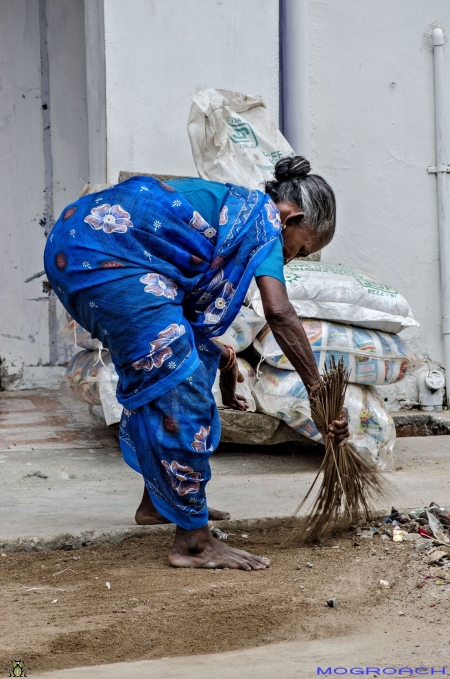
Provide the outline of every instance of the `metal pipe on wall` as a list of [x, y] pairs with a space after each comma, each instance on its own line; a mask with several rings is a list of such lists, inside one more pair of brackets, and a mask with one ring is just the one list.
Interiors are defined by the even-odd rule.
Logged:
[[309, 83], [309, 43], [308, 18], [309, 0], [280, 0], [281, 82], [282, 91], [281, 106], [282, 132], [296, 152], [310, 159], [311, 153], [311, 135], [310, 112]]
[[444, 69], [444, 34], [441, 28], [434, 28], [432, 32], [434, 60], [435, 92], [435, 130], [436, 152], [436, 167], [429, 168], [429, 172], [436, 172], [437, 179], [438, 225], [439, 229], [440, 251], [441, 297], [442, 319], [442, 329], [444, 340], [444, 363], [446, 371], [446, 393], [447, 405], [450, 405], [450, 238], [448, 222], [447, 173], [448, 169], [447, 164], [444, 89], [445, 76]]

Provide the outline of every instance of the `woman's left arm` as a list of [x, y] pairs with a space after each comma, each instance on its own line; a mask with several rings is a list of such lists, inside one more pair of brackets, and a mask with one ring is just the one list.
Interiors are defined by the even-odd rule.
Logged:
[[[313, 394], [320, 377], [307, 335], [293, 307], [288, 298], [285, 285], [277, 279], [269, 276], [261, 276], [256, 279], [260, 291], [265, 317], [279, 346], [292, 364], [302, 380], [310, 398]], [[342, 445], [347, 441], [349, 433], [348, 428], [347, 415], [344, 411], [340, 420], [332, 421], [327, 432], [320, 432], [335, 438]]]

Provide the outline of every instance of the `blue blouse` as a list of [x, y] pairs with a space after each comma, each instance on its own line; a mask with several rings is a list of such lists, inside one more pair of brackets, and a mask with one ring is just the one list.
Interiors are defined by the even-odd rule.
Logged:
[[[199, 178], [183, 178], [166, 181], [165, 183], [171, 186], [186, 198], [197, 212], [214, 228], [218, 228], [220, 212], [224, 204], [229, 192], [228, 185]], [[257, 268], [255, 272], [255, 277], [268, 276], [278, 279], [285, 285], [285, 280], [283, 271], [284, 265], [282, 235], [270, 252], [268, 256]]]

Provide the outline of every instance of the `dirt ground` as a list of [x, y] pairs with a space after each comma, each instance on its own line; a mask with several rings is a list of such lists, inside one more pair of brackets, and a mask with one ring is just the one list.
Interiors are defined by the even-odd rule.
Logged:
[[[2, 598], [0, 667], [6, 667], [12, 658], [23, 657], [32, 672], [139, 659], [226, 651], [297, 639], [325, 639], [358, 632], [370, 624], [377, 637], [381, 634], [388, 648], [400, 644], [415, 665], [426, 662], [442, 666], [450, 657], [450, 584], [437, 579], [423, 580], [430, 573], [429, 554], [414, 548], [413, 543], [394, 543], [377, 535], [372, 539], [360, 539], [357, 547], [354, 532], [338, 535], [318, 546], [298, 547], [289, 542], [282, 546], [291, 529], [253, 531], [245, 538], [240, 531], [228, 538], [231, 544], [273, 558], [270, 570], [250, 573], [228, 570], [187, 570], [170, 568], [166, 557], [172, 542], [172, 534], [155, 535], [127, 541], [119, 545], [93, 546], [74, 551], [1, 554], [0, 575]], [[337, 596], [338, 608], [327, 607], [326, 600]], [[380, 579], [389, 581], [389, 589], [380, 585]]]

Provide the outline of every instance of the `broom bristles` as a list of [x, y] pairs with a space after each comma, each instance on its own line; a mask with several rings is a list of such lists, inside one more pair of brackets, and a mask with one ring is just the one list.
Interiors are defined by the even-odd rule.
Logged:
[[[317, 539], [339, 526], [345, 528], [358, 522], [363, 514], [369, 519], [372, 501], [383, 492], [382, 478], [374, 462], [363, 456], [350, 444], [339, 447], [334, 438], [327, 437], [325, 455], [318, 473], [310, 489], [295, 513], [296, 515], [312, 491], [319, 475], [323, 472], [322, 482], [309, 514], [309, 528], [306, 539]], [[342, 358], [336, 363], [333, 356], [330, 368], [325, 367], [324, 373], [311, 399], [311, 409], [313, 420], [320, 430], [327, 431], [332, 421], [341, 419], [349, 375]]]

